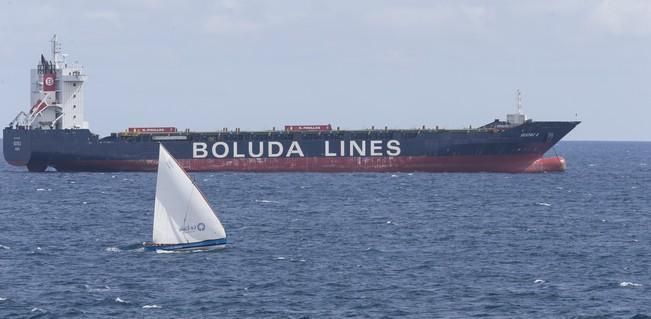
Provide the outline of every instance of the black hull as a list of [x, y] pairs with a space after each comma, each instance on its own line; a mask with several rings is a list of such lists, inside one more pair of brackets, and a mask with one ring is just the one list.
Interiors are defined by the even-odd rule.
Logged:
[[322, 172], [390, 171], [469, 172], [481, 171], [504, 172], [517, 172], [562, 170], [565, 162], [560, 159], [545, 168], [545, 163], [540, 161], [545, 153], [580, 122], [528, 122], [519, 126], [505, 129], [487, 128], [468, 130], [383, 130], [304, 132], [220, 132], [123, 135], [115, 134], [101, 139], [86, 129], [70, 130], [30, 130], [18, 128], [4, 128], [3, 148], [5, 158], [10, 164], [27, 167], [31, 171], [43, 171], [49, 166], [61, 171], [146, 171], [155, 170], [158, 153], [158, 143], [163, 143], [188, 171], [241, 171], [264, 172], [287, 171]]

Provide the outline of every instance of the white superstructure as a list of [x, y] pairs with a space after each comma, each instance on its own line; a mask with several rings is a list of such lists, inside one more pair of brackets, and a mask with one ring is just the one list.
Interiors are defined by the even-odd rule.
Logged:
[[88, 123], [84, 118], [84, 99], [83, 84], [87, 78], [81, 65], [74, 63], [68, 63], [66, 59], [67, 55], [61, 52], [61, 48], [55, 34], [51, 41], [52, 59], [48, 60], [42, 55], [37, 68], [31, 70], [31, 107], [28, 113], [19, 114], [16, 121], [33, 129], [71, 129], [88, 128]]
[[527, 117], [524, 113], [522, 107], [522, 98], [520, 90], [515, 91], [517, 95], [516, 99], [517, 107], [517, 113], [507, 114], [507, 123], [510, 125], [519, 125], [523, 124], [527, 121]]

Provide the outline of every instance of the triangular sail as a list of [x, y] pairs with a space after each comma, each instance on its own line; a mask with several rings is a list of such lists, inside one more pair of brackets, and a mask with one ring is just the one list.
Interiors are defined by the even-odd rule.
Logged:
[[160, 244], [192, 243], [207, 240], [225, 238], [226, 236], [223, 226], [215, 214], [204, 196], [177, 162], [161, 144], [159, 151], [158, 173], [157, 178], [153, 230], [153, 242]]

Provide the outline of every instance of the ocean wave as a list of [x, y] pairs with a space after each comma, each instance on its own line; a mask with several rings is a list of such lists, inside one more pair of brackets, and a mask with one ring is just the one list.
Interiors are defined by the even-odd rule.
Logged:
[[87, 291], [90, 292], [106, 292], [111, 290], [111, 288], [109, 286], [105, 285], [103, 287], [99, 288], [94, 288], [86, 284], [84, 286]]
[[44, 314], [48, 313], [47, 311], [41, 308], [35, 307], [33, 307], [30, 312], [38, 312]]
[[105, 248], [104, 250], [108, 252], [114, 252], [131, 251], [135, 251], [139, 252], [144, 251], [143, 243], [142, 242], [138, 242], [138, 243], [129, 244], [125, 245], [111, 246]]
[[126, 304], [130, 302], [124, 300], [119, 297], [116, 297], [114, 301], [118, 303], [121, 303]]
[[537, 202], [536, 205], [538, 206], [551, 207], [552, 205], [550, 203], [542, 202]]
[[143, 305], [142, 308], [145, 309], [158, 309], [162, 308], [162, 306], [154, 304], [150, 305]]
[[630, 282], [620, 282], [619, 285], [621, 287], [641, 287], [642, 285], [642, 284]]
[[174, 250], [170, 250], [156, 249], [156, 251], [155, 252], [159, 254], [168, 254], [185, 253], [189, 252], [191, 251]]
[[255, 200], [255, 202], [264, 203], [280, 203], [277, 201], [263, 199], [261, 200]]

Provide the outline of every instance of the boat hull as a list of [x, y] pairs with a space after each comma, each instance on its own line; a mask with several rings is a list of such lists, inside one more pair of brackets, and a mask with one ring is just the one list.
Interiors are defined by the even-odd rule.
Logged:
[[204, 251], [222, 249], [226, 247], [226, 238], [222, 238], [220, 239], [209, 240], [198, 242], [190, 243], [168, 244], [162, 244], [147, 242], [143, 244], [145, 251], [167, 252], [200, 251]]
[[443, 130], [380, 130], [312, 132], [179, 132], [164, 134], [137, 134], [133, 135], [115, 134], [101, 139], [86, 129], [70, 130], [33, 130], [5, 128], [3, 148], [5, 159], [12, 165], [25, 166], [31, 171], [40, 172], [51, 166], [59, 171], [156, 171], [158, 155], [158, 146], [161, 142], [187, 171], [286, 172], [506, 172], [513, 173], [562, 171], [566, 168], [565, 160], [559, 157], [543, 157], [547, 151], [580, 122], [529, 122], [509, 129]]
[[[361, 158], [327, 159], [322, 158], [268, 159], [259, 160], [243, 159], [230, 160], [218, 159], [196, 159], [178, 160], [184, 169], [197, 172], [208, 171], [256, 172], [320, 172], [325, 173], [348, 172], [464, 172], [501, 172], [516, 173], [557, 172], [566, 170], [566, 160], [559, 156], [541, 158], [528, 156], [462, 156], [432, 157], [422, 156], [420, 157], [383, 158]], [[76, 171], [97, 172], [126, 171], [155, 171], [157, 166], [156, 161], [146, 160], [80, 160], [76, 161], [59, 161], [49, 164], [59, 171], [72, 172]]]

